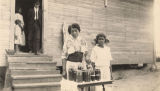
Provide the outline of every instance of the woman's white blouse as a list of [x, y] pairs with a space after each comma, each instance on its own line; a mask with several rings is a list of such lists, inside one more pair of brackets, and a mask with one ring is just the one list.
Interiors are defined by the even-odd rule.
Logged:
[[75, 39], [70, 35], [67, 39], [63, 46], [62, 59], [67, 58], [69, 54], [71, 54], [77, 51], [79, 52], [83, 52], [83, 53], [87, 51], [87, 45], [86, 41], [83, 40], [80, 36], [76, 39]]

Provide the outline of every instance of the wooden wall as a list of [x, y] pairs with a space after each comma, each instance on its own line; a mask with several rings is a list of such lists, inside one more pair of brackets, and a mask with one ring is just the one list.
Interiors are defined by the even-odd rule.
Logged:
[[113, 59], [113, 64], [124, 64], [147, 63], [151, 63], [153, 60], [153, 37], [152, 39], [153, 25], [152, 13], [153, 1], [151, 0], [108, 0], [108, 5], [105, 9], [104, 4], [104, 0], [48, 0], [47, 15], [48, 15], [47, 20], [47, 25], [45, 30], [44, 31], [44, 50], [45, 54], [47, 54], [52, 55], [54, 60], [59, 61], [60, 61], [62, 46], [62, 33], [61, 35], [63, 21], [67, 25], [75, 22], [80, 24], [81, 28], [82, 29], [81, 34], [87, 41], [89, 48], [89, 52], [93, 46], [92, 43], [91, 43], [97, 34], [102, 32], [106, 34], [110, 41], [109, 45], [111, 48], [112, 55], [114, 60]]
[[[109, 45], [111, 48], [112, 55], [114, 59], [112, 64], [123, 64], [146, 63], [151, 63], [153, 60], [153, 40], [152, 36], [153, 28], [153, 19], [152, 14], [153, 4], [153, 0], [108, 0], [108, 5], [105, 9], [104, 4], [104, 0], [48, 0], [44, 0], [45, 4], [44, 3], [45, 11], [44, 9], [45, 14], [44, 25], [45, 28], [44, 33], [44, 53], [52, 56], [55, 61], [61, 62], [62, 42], [62, 25], [64, 21], [67, 25], [71, 24], [75, 22], [80, 24], [82, 30], [81, 32], [81, 36], [86, 39], [89, 47], [89, 52], [93, 46], [91, 43], [97, 34], [102, 32], [106, 34], [110, 41]], [[11, 7], [13, 8], [15, 2], [12, 2], [15, 0], [0, 0], [0, 66], [5, 65], [5, 49], [9, 48], [13, 49], [13, 21], [12, 13], [14, 13], [14, 8], [12, 11]]]
[[106, 28], [109, 36], [110, 41], [111, 39], [111, 44], [110, 44], [114, 61], [115, 64], [119, 64], [142, 63], [148, 63], [153, 62], [153, 18], [152, 13], [153, 15], [153, 1], [151, 0], [109, 0], [109, 7], [108, 7], [106, 12], [108, 12], [107, 15], [107, 24]]
[[9, 28], [10, 24], [10, 0], [0, 0], [0, 66], [5, 66], [6, 65], [5, 60], [5, 49], [8, 49], [9, 47], [10, 42], [9, 41], [9, 34], [10, 26]]

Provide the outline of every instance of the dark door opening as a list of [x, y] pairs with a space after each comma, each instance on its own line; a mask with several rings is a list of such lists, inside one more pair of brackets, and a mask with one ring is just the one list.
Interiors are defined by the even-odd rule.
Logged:
[[[25, 46], [22, 46], [20, 47], [20, 51], [24, 52], [28, 52], [29, 51], [28, 44], [28, 30], [29, 32], [28, 27], [28, 15], [29, 9], [30, 9], [34, 7], [34, 1], [36, 0], [15, 0], [15, 14], [18, 8], [21, 8], [22, 9], [22, 13], [24, 24], [25, 39]], [[38, 0], [40, 1], [40, 9], [42, 9], [42, 0]], [[40, 45], [42, 49], [42, 33], [41, 35], [41, 44]], [[42, 30], [42, 25], [41, 27], [41, 32]]]

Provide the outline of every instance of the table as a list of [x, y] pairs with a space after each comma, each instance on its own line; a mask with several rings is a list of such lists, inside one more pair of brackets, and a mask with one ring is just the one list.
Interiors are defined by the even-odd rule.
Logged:
[[90, 87], [90, 86], [94, 86], [101, 85], [103, 86], [103, 91], [105, 91], [105, 89], [104, 85], [107, 84], [112, 84], [113, 81], [111, 80], [104, 81], [106, 80], [96, 81], [86, 82], [78, 83], [73, 81], [65, 80], [67, 79], [62, 79], [61, 84], [61, 91], [84, 91], [84, 88], [87, 87], [89, 88], [88, 90], [90, 91]]
[[[93, 81], [89, 82], [79, 83], [77, 85], [78, 88], [81, 88], [81, 91], [84, 91], [84, 87], [88, 87], [93, 86], [102, 85], [103, 87], [103, 91], [105, 91], [104, 83], [105, 84], [112, 84], [113, 81], [111, 80], [109, 81]], [[90, 91], [90, 89], [88, 90]]]

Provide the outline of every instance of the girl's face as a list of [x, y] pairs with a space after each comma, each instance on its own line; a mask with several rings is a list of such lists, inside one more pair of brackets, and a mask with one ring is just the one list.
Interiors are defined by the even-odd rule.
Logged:
[[100, 37], [99, 36], [98, 41], [99, 46], [103, 47], [105, 42], [105, 38], [104, 37]]
[[73, 38], [77, 38], [79, 35], [79, 30], [76, 28], [71, 28], [71, 34]]
[[18, 11], [20, 13], [22, 13], [22, 9], [20, 7]]

